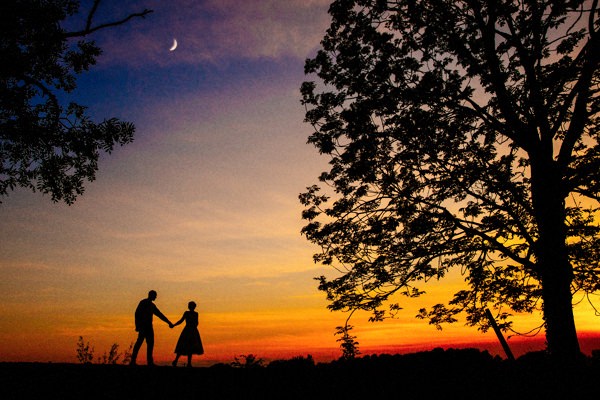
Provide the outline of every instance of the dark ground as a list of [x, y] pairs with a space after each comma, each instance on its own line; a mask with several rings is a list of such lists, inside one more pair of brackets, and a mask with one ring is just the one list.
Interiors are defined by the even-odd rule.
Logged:
[[0, 399], [247, 399], [508, 399], [574, 399], [593, 396], [597, 399], [600, 383], [600, 357], [587, 358], [575, 366], [559, 366], [551, 364], [542, 353], [531, 353], [511, 362], [474, 349], [448, 350], [436, 349], [432, 351], [411, 354], [368, 356], [349, 361], [314, 364], [310, 358], [299, 358], [272, 362], [267, 367], [237, 368], [222, 364], [206, 368], [162, 367], [36, 363], [0, 363]]

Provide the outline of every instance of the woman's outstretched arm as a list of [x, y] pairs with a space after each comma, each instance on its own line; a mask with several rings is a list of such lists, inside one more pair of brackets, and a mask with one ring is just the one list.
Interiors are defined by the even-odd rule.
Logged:
[[182, 323], [185, 319], [185, 313], [184, 313], [180, 320], [179, 320], [172, 325], [175, 326], [176, 326]]

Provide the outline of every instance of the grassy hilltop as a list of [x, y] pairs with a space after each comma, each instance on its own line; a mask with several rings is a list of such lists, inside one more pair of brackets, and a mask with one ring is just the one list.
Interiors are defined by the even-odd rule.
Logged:
[[36, 363], [0, 363], [0, 386], [3, 399], [201, 399], [364, 399], [374, 398], [397, 399], [494, 399], [571, 398], [597, 393], [598, 378], [600, 374], [600, 359], [596, 357], [584, 358], [580, 364], [571, 366], [551, 365], [541, 353], [531, 353], [511, 362], [475, 349], [449, 350], [436, 349], [432, 351], [400, 355], [376, 355], [357, 358], [353, 360], [315, 364], [310, 357], [275, 361], [264, 367], [236, 368], [224, 363], [205, 368], [162, 367]]

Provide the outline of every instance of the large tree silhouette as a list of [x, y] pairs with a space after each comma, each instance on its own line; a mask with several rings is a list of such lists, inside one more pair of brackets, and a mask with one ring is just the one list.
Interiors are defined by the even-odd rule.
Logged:
[[600, 36], [598, 1], [541, 1], [425, 0], [421, 1], [339, 0], [330, 5], [331, 23], [316, 57], [306, 61], [305, 72], [319, 76], [319, 82], [304, 82], [302, 89], [307, 121], [316, 129], [308, 140], [331, 159], [331, 168], [319, 178], [329, 188], [326, 194], [315, 184], [300, 196], [307, 222], [301, 233], [321, 248], [314, 261], [335, 266], [341, 272], [331, 278], [320, 277], [319, 289], [327, 292], [331, 310], [370, 310], [375, 321], [400, 310], [396, 294], [420, 296], [425, 280], [443, 278], [451, 269], [461, 269], [466, 285], [446, 305], [438, 304], [418, 315], [434, 324], [456, 321], [457, 314], [465, 312], [468, 324], [488, 329], [485, 308], [495, 309], [502, 328], [510, 328], [510, 314], [541, 309], [549, 353], [562, 359], [580, 356], [572, 306], [574, 293], [590, 294], [600, 289], [600, 247], [598, 217], [600, 154], [598, 125]]
[[82, 21], [80, 31], [66, 31], [61, 25], [67, 17], [73, 16], [79, 10], [79, 1], [71, 0], [41, 1], [37, 0], [11, 0], [0, 3], [0, 116], [0, 199], [19, 186], [50, 194], [53, 201], [63, 201], [70, 204], [84, 191], [84, 180], [93, 181], [98, 167], [98, 159], [101, 152], [111, 152], [116, 144], [123, 145], [132, 141], [135, 128], [133, 124], [112, 118], [96, 124], [88, 117], [84, 106], [71, 102], [65, 105], [62, 99], [76, 88], [76, 75], [88, 70], [94, 64], [101, 51], [87, 36], [98, 30], [123, 24], [133, 18], [144, 17], [152, 11], [148, 10], [128, 15], [119, 20], [96, 24], [94, 19], [101, 0], [95, 0], [86, 18]]

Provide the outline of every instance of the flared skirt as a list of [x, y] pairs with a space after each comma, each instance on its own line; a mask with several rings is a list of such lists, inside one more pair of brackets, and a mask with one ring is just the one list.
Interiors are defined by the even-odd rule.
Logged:
[[198, 329], [195, 327], [190, 327], [186, 326], [182, 331], [179, 338], [174, 352], [177, 354], [188, 355], [193, 354], [200, 355], [204, 354], [203, 346]]

